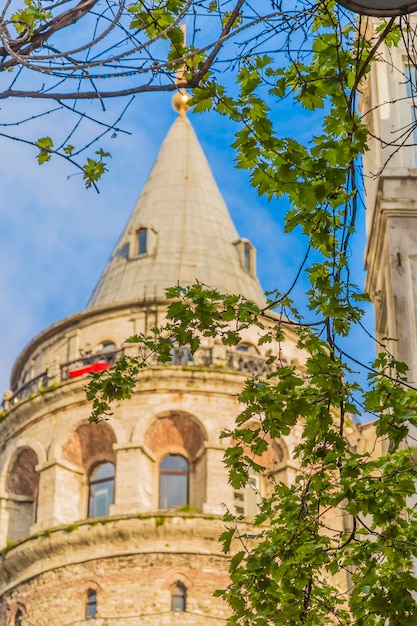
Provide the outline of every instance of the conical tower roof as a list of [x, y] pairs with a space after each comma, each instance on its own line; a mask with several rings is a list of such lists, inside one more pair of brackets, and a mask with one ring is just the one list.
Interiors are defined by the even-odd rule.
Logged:
[[223, 292], [240, 294], [262, 305], [266, 302], [255, 272], [255, 252], [249, 241], [240, 239], [216, 183], [206, 158], [188, 119], [183, 112], [174, 122], [162, 146], [153, 168], [121, 237], [94, 291], [87, 308], [165, 297], [165, 289], [178, 283], [185, 286], [197, 281]]

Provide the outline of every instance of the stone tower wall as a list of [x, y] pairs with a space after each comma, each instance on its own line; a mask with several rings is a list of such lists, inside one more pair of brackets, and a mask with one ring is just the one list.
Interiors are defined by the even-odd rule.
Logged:
[[[191, 624], [202, 626], [223, 621], [227, 610], [222, 600], [211, 596], [215, 590], [227, 585], [228, 559], [222, 552], [217, 537], [223, 529], [222, 521], [202, 516], [177, 517], [161, 515], [157, 517], [136, 516], [113, 519], [107, 523], [87, 522], [42, 534], [27, 540], [4, 555], [1, 560], [0, 586], [2, 594], [0, 624], [11, 625], [15, 609], [22, 606], [29, 623], [38, 626], [62, 626], [92, 624], [85, 617], [85, 607], [88, 590], [95, 590], [97, 597], [97, 626], [128, 624], [133, 626], [158, 624], [162, 625]], [[181, 620], [171, 609], [171, 590], [178, 581], [183, 584], [187, 592], [187, 613], [181, 613]]]
[[[85, 396], [85, 376], [62, 376], [88, 362], [80, 354], [80, 346], [113, 342], [118, 354], [129, 347], [122, 341], [133, 332], [145, 331], [150, 319], [149, 311], [116, 308], [118, 311], [88, 313], [67, 319], [41, 334], [24, 352], [14, 369], [15, 394], [10, 398], [7, 416], [0, 424], [0, 546], [4, 548], [0, 566], [0, 603], [4, 624], [12, 623], [17, 610], [24, 612], [24, 624], [66, 626], [85, 623], [85, 605], [89, 589], [97, 593], [97, 618], [99, 626], [118, 624], [164, 625], [187, 624], [202, 626], [224, 620], [228, 611], [221, 600], [212, 598], [213, 591], [227, 584], [228, 558], [222, 553], [218, 538], [225, 528], [221, 519], [227, 509], [234, 511], [236, 494], [230, 485], [222, 457], [229, 441], [220, 437], [221, 431], [232, 428], [241, 409], [237, 397], [251, 368], [264, 367], [268, 354], [256, 354], [257, 330], [249, 330], [244, 339], [251, 352], [227, 351], [215, 342], [203, 344], [202, 355], [188, 360], [180, 350], [179, 359], [164, 367], [154, 362], [140, 373], [135, 392], [128, 402], [114, 403], [112, 416], [98, 424], [88, 424], [91, 407]], [[189, 503], [184, 511], [162, 511], [159, 496], [159, 464], [166, 454], [178, 454], [189, 460]], [[89, 476], [98, 463], [111, 462], [115, 467], [115, 498], [106, 518], [88, 518]], [[262, 462], [280, 478], [290, 482], [297, 471], [291, 453], [298, 440], [297, 432], [274, 444]], [[42, 363], [49, 377], [46, 385], [27, 391], [27, 363]], [[171, 606], [171, 593], [177, 582], [186, 588], [187, 610], [180, 618]], [[301, 358], [291, 340], [271, 347], [289, 362]], [[257, 487], [266, 493], [270, 486], [262, 476]], [[163, 320], [163, 311], [153, 310], [152, 317]], [[25, 395], [18, 392], [23, 384]]]

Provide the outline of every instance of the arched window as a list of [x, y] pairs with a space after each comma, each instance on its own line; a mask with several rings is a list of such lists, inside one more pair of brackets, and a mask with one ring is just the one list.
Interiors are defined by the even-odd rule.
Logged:
[[252, 344], [248, 342], [241, 342], [236, 346], [236, 350], [240, 352], [243, 352], [251, 354], [259, 354], [257, 348]]
[[23, 624], [23, 614], [21, 610], [19, 609], [18, 608], [15, 615], [14, 626], [22, 626]]
[[109, 513], [109, 507], [114, 501], [114, 487], [115, 469], [113, 463], [107, 462], [96, 466], [90, 474], [89, 485], [89, 496], [88, 517], [94, 517], [107, 516]]
[[189, 465], [187, 460], [181, 455], [168, 455], [160, 462], [160, 508], [165, 509], [182, 506], [188, 504], [189, 500], [189, 490], [188, 486], [189, 478]]
[[17, 450], [6, 479], [6, 489], [9, 494], [9, 499], [7, 540], [14, 542], [30, 534], [31, 525], [36, 521], [37, 502], [39, 483], [39, 473], [36, 468], [38, 464], [38, 457], [32, 448], [26, 447], [22, 447]]
[[114, 341], [110, 340], [105, 340], [96, 346], [96, 352], [100, 353], [101, 352], [112, 352], [117, 350], [117, 347]]
[[87, 594], [86, 609], [86, 618], [89, 619], [94, 619], [96, 618], [97, 610], [97, 595], [95, 591], [93, 590], [88, 590]]
[[174, 611], [180, 611], [184, 612], [186, 609], [186, 589], [183, 584], [177, 582], [172, 591], [171, 602], [173, 612]]

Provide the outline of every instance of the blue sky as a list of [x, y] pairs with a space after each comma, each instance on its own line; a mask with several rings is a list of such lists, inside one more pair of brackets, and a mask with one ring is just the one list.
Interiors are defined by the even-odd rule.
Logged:
[[[119, 133], [117, 138], [103, 140], [98, 146], [111, 151], [110, 169], [100, 184], [100, 193], [85, 189], [81, 178], [68, 163], [57, 158], [41, 167], [37, 163], [33, 148], [0, 137], [1, 163], [0, 203], [2, 208], [0, 222], [0, 292], [3, 296], [0, 311], [0, 386], [4, 391], [9, 385], [8, 378], [14, 360], [25, 345], [39, 332], [52, 323], [84, 308], [140, 192], [163, 140], [176, 115], [170, 106], [170, 94], [143, 95], [135, 99], [121, 124], [131, 135]], [[290, 285], [305, 251], [304, 243], [299, 235], [283, 235], [282, 216], [286, 208], [285, 201], [268, 203], [260, 200], [250, 187], [248, 173], [234, 169], [232, 143], [234, 128], [231, 123], [213, 113], [194, 115], [190, 113], [190, 117], [240, 235], [251, 239], [258, 252], [257, 269], [263, 288], [284, 290]], [[311, 115], [286, 107], [279, 122], [288, 134], [296, 130], [297, 136], [307, 141], [314, 130]], [[35, 138], [60, 131], [62, 125], [68, 124], [68, 116], [41, 118], [19, 132]], [[352, 241], [353, 280], [363, 287], [364, 219], [360, 220], [358, 236]], [[349, 348], [356, 357], [369, 363], [374, 357], [374, 346], [364, 333], [358, 332], [350, 339]], [[17, 120], [21, 115], [28, 116], [36, 112], [36, 105], [22, 101], [15, 103], [2, 103], [2, 120]], [[303, 283], [299, 284], [294, 295], [299, 305], [303, 300]], [[113, 102], [108, 105], [110, 114], [116, 116], [122, 105]], [[80, 131], [87, 138], [91, 130], [87, 122]], [[372, 333], [373, 321], [370, 313], [366, 322]]]

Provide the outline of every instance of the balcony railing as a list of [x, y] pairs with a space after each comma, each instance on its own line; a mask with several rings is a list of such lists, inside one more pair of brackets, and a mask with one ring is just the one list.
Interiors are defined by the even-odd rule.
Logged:
[[[211, 367], [213, 363], [212, 353], [212, 349], [204, 347], [199, 349], [195, 354], [191, 354], [191, 348], [182, 346], [180, 347], [173, 347], [171, 351], [171, 358], [167, 365], [184, 365], [200, 367]], [[152, 355], [151, 362], [154, 364], [158, 363], [156, 355]]]
[[14, 405], [31, 396], [39, 393], [40, 391], [48, 386], [49, 380], [47, 372], [45, 372], [40, 375], [27, 382], [16, 391], [9, 400], [10, 404]]
[[61, 366], [61, 382], [70, 378], [74, 378], [91, 373], [111, 368], [124, 353], [123, 349], [115, 351], [107, 351], [95, 353], [87, 356], [80, 357], [79, 359], [66, 363]]
[[227, 352], [227, 367], [231, 369], [240, 371], [252, 375], [261, 375], [270, 373], [273, 369], [273, 365], [267, 363], [264, 357], [251, 353], [236, 350]]
[[[50, 390], [52, 385], [56, 385], [63, 381], [83, 376], [93, 372], [110, 369], [124, 353], [123, 349], [115, 351], [107, 351], [84, 356], [64, 364], [53, 373], [50, 369], [26, 383], [22, 386], [3, 402], [3, 408], [6, 410], [33, 395]], [[273, 365], [268, 364], [265, 358], [252, 353], [247, 353], [237, 350], [230, 350], [214, 359], [212, 348], [205, 347], [201, 348], [193, 355], [189, 347], [173, 347], [168, 365], [177, 366], [189, 366], [209, 368], [213, 367], [230, 369], [251, 375], [265, 375], [273, 369]], [[158, 364], [156, 356], [151, 356], [149, 362], [154, 365]]]
[[26, 383], [17, 389], [7, 400], [3, 401], [3, 408], [6, 409], [17, 404], [33, 395], [46, 391], [50, 388], [52, 384], [58, 384], [68, 379], [104, 369], [108, 369], [113, 366], [124, 352], [124, 350], [96, 353], [89, 356], [80, 358], [62, 365], [57, 375], [53, 375], [46, 371]]

